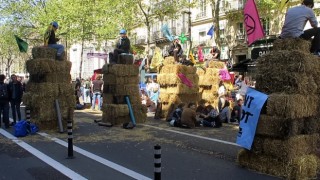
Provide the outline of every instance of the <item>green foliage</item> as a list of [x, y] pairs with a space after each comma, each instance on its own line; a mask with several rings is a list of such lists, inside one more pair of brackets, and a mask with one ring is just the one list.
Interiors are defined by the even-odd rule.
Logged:
[[237, 10], [233, 10], [235, 11], [230, 11], [226, 13], [226, 19], [228, 19], [228, 21], [235, 22], [243, 21], [244, 17], [243, 15], [243, 11]]

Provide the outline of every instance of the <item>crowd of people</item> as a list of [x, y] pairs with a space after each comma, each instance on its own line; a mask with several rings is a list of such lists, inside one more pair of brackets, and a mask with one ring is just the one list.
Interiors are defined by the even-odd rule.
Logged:
[[74, 93], [76, 100], [76, 109], [83, 109], [86, 103], [91, 105], [91, 110], [96, 110], [100, 111], [102, 106], [103, 84], [102, 75], [98, 74], [97, 75], [90, 78], [84, 79], [77, 78], [74, 86], [75, 88], [75, 95]]
[[[22, 120], [21, 117], [20, 106], [22, 103], [22, 98], [24, 91], [25, 93], [26, 88], [25, 88], [28, 81], [28, 77], [27, 77], [23, 80], [22, 81], [22, 77], [17, 76], [13, 73], [10, 77], [10, 79], [6, 79], [6, 77], [4, 74], [0, 74], [0, 111], [2, 118], [0, 122], [0, 126], [1, 128], [1, 123], [4, 123], [5, 128], [9, 128], [11, 126], [15, 125], [18, 121]], [[10, 124], [9, 117], [9, 109], [11, 106], [11, 110], [13, 122], [11, 123]]]

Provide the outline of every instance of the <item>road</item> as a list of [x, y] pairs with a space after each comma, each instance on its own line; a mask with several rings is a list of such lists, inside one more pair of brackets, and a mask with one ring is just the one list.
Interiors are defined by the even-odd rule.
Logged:
[[0, 129], [0, 161], [0, 179], [96, 179], [109, 179], [114, 180], [139, 179], [153, 179], [154, 175], [154, 146], [158, 143], [161, 147], [161, 168], [162, 170], [161, 175], [162, 179], [174, 180], [189, 180], [222, 179], [228, 180], [236, 179], [255, 180], [253, 179], [265, 180], [278, 179], [278, 178], [262, 174], [242, 168], [236, 164], [236, 159], [237, 153], [240, 148], [234, 143], [236, 138], [237, 126], [233, 125], [224, 125], [221, 129], [206, 128], [202, 127], [194, 129], [184, 129], [171, 127], [164, 121], [155, 120], [150, 116], [145, 124], [140, 124], [132, 130], [127, 130], [117, 126], [109, 128], [97, 125], [93, 119], [101, 119], [101, 113], [87, 110], [76, 111], [74, 117], [75, 122], [73, 131], [74, 139], [74, 158], [68, 158], [67, 143], [67, 134], [56, 131], [40, 131], [38, 134], [16, 139], [13, 135], [13, 128], [9, 129]]

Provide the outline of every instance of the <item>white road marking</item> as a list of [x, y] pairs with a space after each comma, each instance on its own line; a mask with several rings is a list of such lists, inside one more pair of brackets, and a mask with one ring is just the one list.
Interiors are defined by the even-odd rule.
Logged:
[[213, 138], [210, 138], [198, 135], [182, 132], [168, 129], [166, 129], [162, 128], [149, 125], [143, 124], [140, 125], [153, 128], [160, 130], [171, 132], [184, 135], [198, 138], [207, 140], [221, 143], [231, 145], [237, 146], [241, 147], [238, 144], [231, 142], [221, 140]]
[[[76, 146], [73, 146], [74, 151], [78, 152], [78, 153], [83, 155], [104, 165], [109, 167], [126, 175], [138, 180], [152, 180], [152, 179], [135, 172], [129, 169], [119, 165], [101, 157], [96, 155], [92, 153], [82, 149]], [[37, 133], [40, 135], [52, 140], [53, 141], [63, 146], [68, 147], [68, 143], [64, 141], [54, 137], [52, 137], [49, 135], [45, 133]]]
[[[221, 143], [235, 146], [241, 147], [241, 146], [235, 143], [227, 141], [225, 141], [213, 138], [206, 137], [202, 136], [189, 133], [182, 132], [173, 130], [167, 129], [162, 128], [149, 125], [143, 124], [140, 125], [153, 128], [160, 130], [171, 132], [184, 135], [193, 137], [207, 140]], [[80, 112], [82, 113], [89, 114], [87, 115], [92, 115], [91, 113], [85, 112]]]
[[11, 134], [4, 130], [0, 128], [0, 133], [17, 144], [18, 145], [26, 150], [41, 160], [60, 172], [68, 177], [72, 179], [81, 180], [87, 180], [86, 178], [73, 171], [67, 167], [56, 161], [50, 157], [41, 152], [28, 144], [21, 140], [20, 140]]

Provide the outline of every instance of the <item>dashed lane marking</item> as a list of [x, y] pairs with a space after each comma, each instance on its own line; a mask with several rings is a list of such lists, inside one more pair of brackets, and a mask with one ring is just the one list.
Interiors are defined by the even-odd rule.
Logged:
[[0, 133], [4, 136], [11, 140], [18, 145], [32, 154], [41, 160], [60, 172], [68, 177], [72, 179], [81, 180], [87, 180], [86, 178], [73, 171], [67, 167], [63, 165], [57, 161], [48, 156], [21, 140], [20, 140], [11, 134], [4, 130], [0, 128]]
[[231, 142], [221, 140], [213, 138], [210, 138], [206, 137], [193, 134], [183, 132], [167, 129], [162, 128], [149, 125], [142, 124], [142, 126], [144, 126], [154, 128], [160, 130], [171, 132], [184, 135], [193, 137], [207, 140], [221, 143], [235, 146], [239, 146], [238, 144]]
[[[119, 165], [101, 157], [94, 154], [78, 147], [77, 146], [73, 146], [74, 151], [78, 152], [78, 153], [83, 155], [102, 164], [111, 168], [126, 175], [138, 180], [152, 180], [152, 179], [142, 175], [129, 169]], [[54, 137], [51, 137], [49, 134], [45, 133], [37, 133], [40, 135], [52, 140], [53, 141], [63, 146], [68, 147], [68, 143], [64, 141]]]

